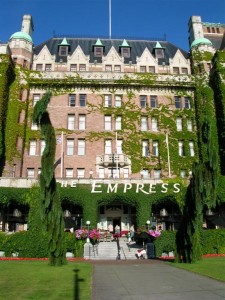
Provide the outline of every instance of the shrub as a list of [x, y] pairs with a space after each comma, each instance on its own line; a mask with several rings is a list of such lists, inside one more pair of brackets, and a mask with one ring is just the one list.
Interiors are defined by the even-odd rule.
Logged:
[[157, 257], [160, 257], [164, 251], [165, 252], [168, 253], [176, 250], [176, 241], [175, 243], [176, 235], [176, 231], [162, 231], [160, 236], [157, 238], [156, 238], [154, 242], [155, 246], [155, 253]]

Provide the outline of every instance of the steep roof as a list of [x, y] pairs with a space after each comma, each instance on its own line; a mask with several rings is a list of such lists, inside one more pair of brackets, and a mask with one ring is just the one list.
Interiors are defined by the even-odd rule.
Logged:
[[[131, 50], [131, 56], [128, 58], [124, 58], [124, 62], [128, 64], [131, 60], [133, 64], [136, 63], [136, 58], [141, 56], [143, 52], [146, 48], [154, 55], [154, 47], [158, 41], [152, 40], [125, 40], [129, 46]], [[101, 63], [101, 58], [94, 57], [93, 46], [96, 42], [97, 38], [71, 38], [65, 38], [70, 45], [70, 49], [69, 56], [73, 53], [78, 46], [80, 46], [85, 55], [90, 55], [90, 62], [94, 62], [94, 59]], [[58, 47], [64, 39], [62, 38], [52, 38], [34, 48], [34, 54], [37, 56], [45, 45], [47, 46], [51, 54], [56, 56], [56, 61], [62, 60], [67, 62], [67, 57], [63, 56], [59, 56]], [[164, 62], [169, 65], [169, 59], [173, 57], [179, 48], [186, 59], [190, 55], [185, 51], [170, 43], [166, 41], [160, 41], [161, 47], [165, 49], [165, 58], [159, 61], [160, 63]], [[104, 56], [107, 55], [111, 48], [114, 47], [120, 56], [120, 49], [123, 44], [124, 40], [122, 39], [101, 39], [101, 42], [104, 47]]]

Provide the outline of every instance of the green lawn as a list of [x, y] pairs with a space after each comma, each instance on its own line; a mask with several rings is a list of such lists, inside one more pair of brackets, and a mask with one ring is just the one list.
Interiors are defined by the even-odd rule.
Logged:
[[225, 282], [225, 271], [224, 273], [225, 267], [225, 257], [207, 257], [209, 258], [204, 258], [201, 260], [195, 263], [190, 264], [178, 263], [168, 263], [171, 265], [180, 268], [197, 273], [206, 276], [223, 281]]
[[67, 300], [65, 299], [76, 300], [88, 300], [91, 298], [92, 276], [92, 265], [87, 262], [68, 262], [68, 264], [64, 266], [56, 267], [49, 266], [47, 261], [0, 261], [0, 299], [15, 300], [35, 299], [48, 300], [54, 299], [55, 300], [60, 299]]

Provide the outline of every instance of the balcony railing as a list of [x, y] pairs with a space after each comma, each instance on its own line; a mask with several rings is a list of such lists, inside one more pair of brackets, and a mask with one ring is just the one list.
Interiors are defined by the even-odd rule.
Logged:
[[98, 155], [96, 161], [97, 164], [106, 167], [110, 166], [114, 166], [118, 165], [120, 167], [128, 166], [131, 165], [131, 162], [127, 155], [121, 154], [104, 154], [102, 155]]

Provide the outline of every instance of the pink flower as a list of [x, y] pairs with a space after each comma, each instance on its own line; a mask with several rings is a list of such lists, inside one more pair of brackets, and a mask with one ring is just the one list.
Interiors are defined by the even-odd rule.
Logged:
[[98, 230], [96, 229], [92, 229], [89, 235], [89, 237], [93, 240], [98, 240], [100, 238], [100, 234]]
[[75, 235], [77, 239], [83, 239], [87, 238], [88, 234], [88, 231], [84, 229], [79, 229], [75, 231]]
[[160, 236], [161, 234], [161, 232], [156, 230], [149, 230], [149, 234], [154, 237], [156, 238]]

